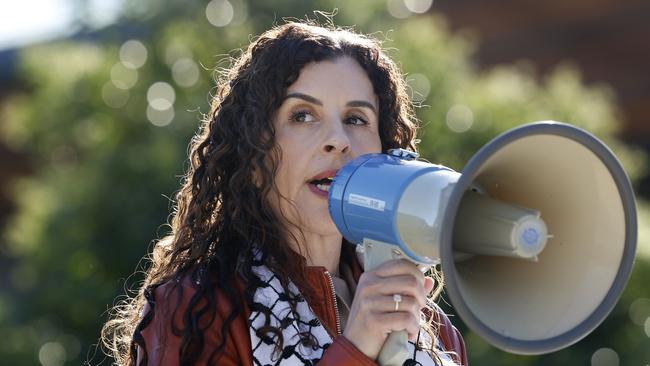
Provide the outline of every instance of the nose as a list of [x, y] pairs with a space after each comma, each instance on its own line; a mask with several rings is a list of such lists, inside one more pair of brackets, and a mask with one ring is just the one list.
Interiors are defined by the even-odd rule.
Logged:
[[324, 153], [346, 153], [350, 151], [350, 139], [347, 132], [344, 127], [342, 121], [337, 120], [330, 124], [331, 127], [328, 129], [326, 138], [324, 140], [322, 148]]

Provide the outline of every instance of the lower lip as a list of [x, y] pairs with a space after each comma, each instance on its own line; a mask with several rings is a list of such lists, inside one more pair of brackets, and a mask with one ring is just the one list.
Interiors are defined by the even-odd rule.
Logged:
[[328, 197], [328, 192], [326, 191], [324, 191], [316, 187], [316, 185], [312, 184], [308, 184], [309, 189], [315, 194], [319, 196], [320, 197], [327, 199]]

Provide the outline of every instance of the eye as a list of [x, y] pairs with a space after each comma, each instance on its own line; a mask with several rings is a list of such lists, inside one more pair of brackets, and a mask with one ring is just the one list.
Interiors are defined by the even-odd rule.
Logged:
[[364, 125], [368, 124], [368, 121], [364, 118], [359, 116], [353, 115], [351, 115], [345, 120], [346, 124], [357, 125]]
[[314, 116], [311, 112], [305, 110], [302, 110], [291, 113], [290, 121], [302, 123], [307, 122], [311, 122], [315, 121], [315, 117]]

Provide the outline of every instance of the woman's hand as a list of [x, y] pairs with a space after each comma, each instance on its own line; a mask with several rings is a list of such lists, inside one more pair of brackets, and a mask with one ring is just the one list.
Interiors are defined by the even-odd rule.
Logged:
[[[374, 270], [365, 272], [360, 277], [346, 326], [343, 335], [362, 352], [372, 359], [376, 359], [388, 335], [393, 331], [406, 330], [410, 340], [414, 340], [418, 333], [420, 325], [420, 310], [426, 305], [426, 295], [432, 291], [434, 284], [433, 279], [425, 276], [413, 263], [403, 260], [391, 260], [381, 265]], [[402, 299], [397, 312], [395, 310], [394, 294], [400, 294]]]

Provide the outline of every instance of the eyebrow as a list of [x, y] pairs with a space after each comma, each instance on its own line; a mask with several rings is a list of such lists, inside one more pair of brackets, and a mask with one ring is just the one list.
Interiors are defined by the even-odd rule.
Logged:
[[[303, 100], [316, 105], [323, 106], [323, 102], [315, 97], [302, 93], [294, 92], [296, 93], [291, 93], [287, 95], [284, 99], [295, 98]], [[376, 109], [373, 104], [367, 101], [361, 100], [354, 100], [348, 102], [345, 106], [352, 107], [365, 107], [371, 110], [377, 115]]]

